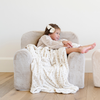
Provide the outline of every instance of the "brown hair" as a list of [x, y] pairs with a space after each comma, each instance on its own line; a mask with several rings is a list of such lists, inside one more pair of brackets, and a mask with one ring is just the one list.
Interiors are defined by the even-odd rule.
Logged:
[[[44, 35], [48, 35], [53, 33], [50, 33], [50, 29], [52, 28], [48, 29], [46, 26], [44, 33]], [[48, 24], [51, 26], [56, 29], [60, 29], [60, 27], [56, 24]]]
[[[50, 33], [50, 29], [46, 29], [48, 28], [46, 27], [43, 35], [48, 35], [53, 33]], [[56, 29], [60, 29], [60, 27], [56, 24], [48, 24], [51, 26]], [[36, 44], [37, 45], [39, 41], [40, 38], [39, 38]]]

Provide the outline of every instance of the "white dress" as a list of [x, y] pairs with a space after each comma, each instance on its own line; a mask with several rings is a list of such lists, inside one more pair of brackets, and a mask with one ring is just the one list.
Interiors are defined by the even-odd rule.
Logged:
[[[39, 40], [38, 45], [37, 43], [37, 47], [41, 46], [42, 47], [46, 47], [46, 46], [51, 48], [54, 49], [59, 49], [60, 47], [64, 47], [64, 46], [62, 42], [63, 41], [65, 40], [68, 41], [67, 39], [61, 39], [57, 41], [50, 39], [52, 38], [48, 35], [43, 35]], [[72, 43], [73, 48], [76, 48], [80, 46], [80, 44]], [[67, 48], [67, 47], [66, 46], [66, 48]]]

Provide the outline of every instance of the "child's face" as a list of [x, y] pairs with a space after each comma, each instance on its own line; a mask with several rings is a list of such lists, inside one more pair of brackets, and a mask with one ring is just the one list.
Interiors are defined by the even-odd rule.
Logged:
[[59, 29], [55, 29], [55, 32], [51, 34], [48, 35], [53, 39], [51, 40], [55, 40], [55, 41], [59, 40], [60, 36], [60, 34], [61, 30]]

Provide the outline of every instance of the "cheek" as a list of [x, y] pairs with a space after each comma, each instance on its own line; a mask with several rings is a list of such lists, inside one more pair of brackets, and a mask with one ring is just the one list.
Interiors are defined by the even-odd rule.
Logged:
[[49, 36], [53, 39], [55, 39], [55, 36], [53, 35]]
[[55, 34], [54, 36], [53, 34], [52, 39], [55, 40], [56, 38]]
[[56, 38], [57, 36], [58, 35], [53, 36]]

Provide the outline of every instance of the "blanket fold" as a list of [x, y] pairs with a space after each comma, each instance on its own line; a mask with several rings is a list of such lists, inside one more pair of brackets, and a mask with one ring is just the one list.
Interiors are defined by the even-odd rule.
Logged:
[[60, 48], [57, 50], [50, 49], [49, 47], [36, 47], [36, 46], [32, 44], [28, 44], [30, 45], [27, 45], [27, 48], [32, 55], [33, 59], [31, 64], [32, 78], [32, 82], [30, 92], [33, 93], [39, 93], [40, 91], [47, 92], [54, 92], [67, 94], [70, 93], [75, 93], [80, 89], [76, 86], [73, 86], [75, 85], [69, 83], [68, 78], [69, 69], [68, 64], [66, 52], [65, 47]]

